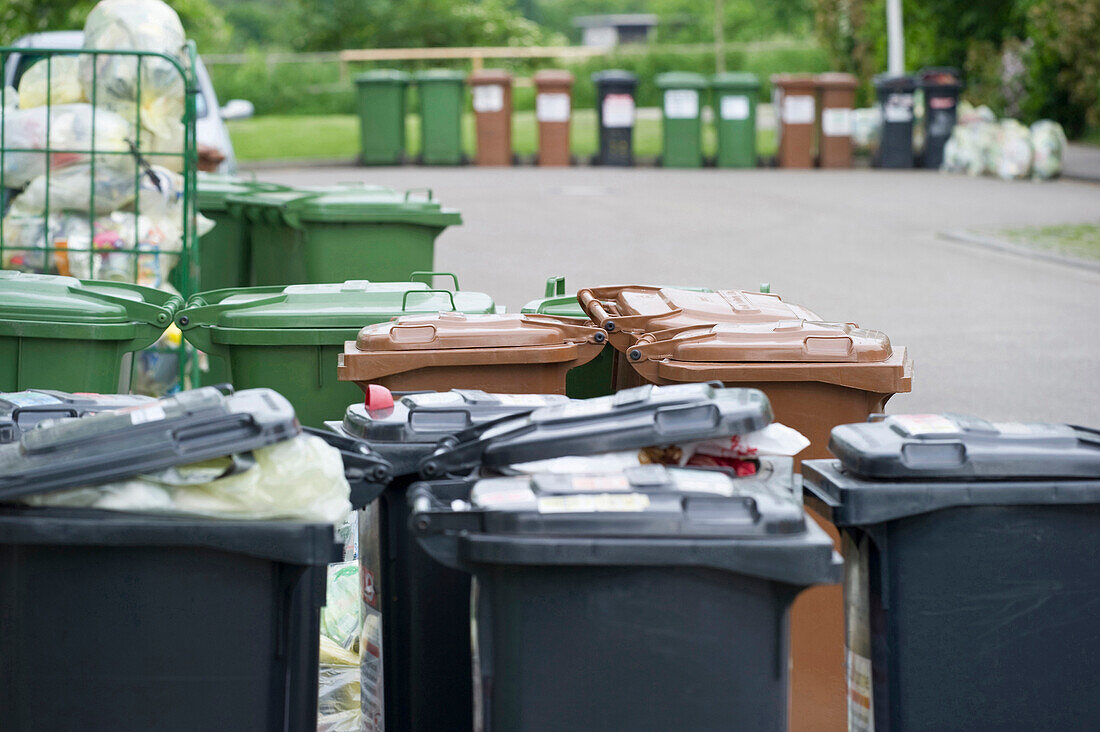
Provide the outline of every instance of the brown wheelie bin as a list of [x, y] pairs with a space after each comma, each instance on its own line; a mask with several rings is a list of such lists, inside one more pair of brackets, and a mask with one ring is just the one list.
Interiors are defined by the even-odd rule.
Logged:
[[825, 73], [817, 75], [818, 100], [819, 111], [817, 120], [819, 153], [818, 162], [820, 168], [850, 168], [852, 164], [852, 111], [854, 106], [857, 81], [855, 76], [845, 73]]
[[509, 166], [513, 161], [511, 130], [512, 104], [512, 75], [504, 70], [487, 69], [473, 73], [467, 78], [472, 90], [472, 102], [476, 123], [476, 164], [486, 166]]
[[778, 165], [784, 168], [810, 168], [814, 166], [815, 98], [815, 76], [808, 74], [779, 74], [771, 77], [778, 138]]
[[605, 331], [574, 319], [532, 314], [470, 315], [446, 312], [432, 315], [403, 317], [363, 328], [355, 341], [347, 341], [338, 362], [338, 380], [356, 382], [365, 390], [369, 384], [382, 385], [393, 391], [472, 389], [501, 393], [565, 394], [567, 371], [597, 358], [606, 341]]
[[562, 70], [544, 70], [536, 73], [533, 78], [536, 89], [536, 97], [535, 101], [539, 140], [538, 165], [543, 166], [568, 166], [571, 162], [570, 137], [571, 103], [571, 94], [574, 78], [570, 72]]
[[[577, 297], [594, 322], [608, 330], [609, 341], [616, 350], [616, 389], [644, 383], [665, 384], [717, 380], [731, 386], [760, 388], [769, 396], [776, 420], [801, 431], [812, 443], [797, 459], [828, 457], [827, 442], [833, 426], [866, 420], [869, 414], [881, 412], [892, 394], [910, 391], [912, 364], [904, 348], [894, 348], [885, 334], [844, 323], [826, 323], [806, 308], [784, 302], [775, 294], [736, 290], [703, 293], [663, 288], [625, 286], [581, 290]], [[790, 729], [795, 732], [829, 732], [847, 729], [843, 594], [840, 586], [811, 588], [796, 599], [791, 613], [792, 699]], [[836, 528], [813, 511], [807, 511], [830, 533], [839, 552], [841, 543]]]

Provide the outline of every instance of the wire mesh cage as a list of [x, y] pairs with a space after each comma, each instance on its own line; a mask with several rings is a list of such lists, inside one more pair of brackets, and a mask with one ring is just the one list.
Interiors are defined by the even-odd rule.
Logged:
[[[132, 283], [177, 291], [186, 298], [193, 294], [197, 279], [196, 132], [198, 90], [195, 46], [189, 42], [177, 54], [115, 49], [0, 47], [0, 67], [17, 88], [0, 85], [0, 189], [3, 193], [3, 219], [0, 228], [0, 268]], [[144, 355], [146, 377], [136, 368], [135, 391], [164, 391], [166, 362], [178, 363], [176, 386], [183, 385], [194, 355], [187, 355], [180, 339], [165, 338]]]

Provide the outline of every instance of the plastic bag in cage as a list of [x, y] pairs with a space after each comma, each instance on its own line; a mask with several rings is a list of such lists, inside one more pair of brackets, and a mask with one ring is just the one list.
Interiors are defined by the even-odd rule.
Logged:
[[100, 55], [87, 54], [81, 57], [80, 80], [86, 97], [135, 121], [140, 113], [140, 126], [160, 138], [173, 139], [173, 122], [178, 124], [184, 112], [184, 78], [179, 69], [184, 63], [185, 34], [178, 15], [166, 4], [158, 0], [102, 0], [88, 14], [84, 28], [84, 49], [133, 50], [164, 54], [179, 63], [179, 67], [167, 58]]
[[19, 108], [19, 99], [17, 90], [9, 85], [2, 88], [3, 100], [3, 110], [5, 114], [12, 112]]
[[[44, 150], [48, 146], [52, 152], [48, 155], [51, 171], [91, 161], [86, 151], [92, 150], [93, 120], [94, 115], [95, 150], [106, 152], [126, 152], [130, 150], [131, 126], [125, 119], [108, 110], [94, 108], [88, 104], [63, 104], [54, 106], [6, 111], [1, 144], [6, 150], [24, 150], [24, 152], [6, 152], [4, 159], [5, 187], [20, 188], [46, 172], [47, 154], [25, 150]], [[97, 164], [118, 166], [117, 155], [97, 156]]]
[[35, 108], [49, 104], [53, 106], [79, 103], [86, 101], [83, 88], [80, 83], [78, 67], [80, 62], [76, 56], [54, 56], [36, 63], [27, 70], [20, 79], [18, 90], [20, 107], [24, 109]]
[[[51, 214], [47, 219], [40, 215], [26, 215], [11, 211], [3, 220], [4, 250], [2, 268], [35, 273], [47, 273], [88, 278], [90, 270], [90, 256], [91, 228], [86, 216], [67, 214]], [[59, 250], [51, 252], [47, 248], [53, 248]]]
[[1033, 177], [1040, 179], [1052, 179], [1061, 175], [1063, 167], [1063, 160], [1067, 142], [1067, 138], [1061, 125], [1051, 120], [1040, 120], [1031, 125], [1030, 130], [1033, 153]]
[[[82, 163], [51, 172], [49, 176], [43, 175], [36, 177], [12, 201], [10, 210], [22, 214], [44, 214], [47, 209], [51, 212], [63, 211], [86, 212], [92, 208], [92, 166], [88, 163]], [[97, 161], [94, 172], [94, 212], [99, 215], [123, 208], [135, 199], [135, 177], [137, 169], [132, 157]]]

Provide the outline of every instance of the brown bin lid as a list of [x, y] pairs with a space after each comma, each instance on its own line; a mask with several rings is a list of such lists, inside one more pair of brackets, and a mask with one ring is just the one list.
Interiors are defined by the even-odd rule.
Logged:
[[468, 83], [472, 85], [493, 83], [502, 84], [511, 84], [513, 79], [512, 74], [506, 70], [500, 69], [483, 69], [483, 70], [472, 72], [468, 78]]
[[817, 314], [799, 305], [785, 302], [777, 294], [735, 289], [720, 290], [712, 292], [640, 286], [623, 286], [585, 289], [578, 292], [578, 300], [596, 324], [608, 330], [613, 336], [618, 332], [644, 332], [697, 325], [768, 323], [779, 321], [822, 320]]
[[506, 314], [474, 315], [444, 312], [430, 315], [401, 317], [389, 322], [370, 325], [361, 330], [356, 341], [347, 341], [338, 368], [339, 380], [365, 381], [426, 366], [446, 366], [556, 363], [575, 361], [580, 365], [594, 358], [603, 347], [607, 337], [602, 329], [575, 319], [533, 314]]
[[536, 85], [558, 85], [566, 86], [574, 84], [574, 76], [570, 71], [555, 69], [547, 69], [536, 72], [533, 76], [533, 80]]
[[817, 75], [817, 81], [818, 85], [825, 88], [838, 89], [855, 89], [858, 85], [858, 80], [854, 75], [840, 72], [828, 72]]
[[785, 73], [772, 75], [770, 79], [773, 86], [777, 86], [785, 90], [799, 91], [806, 90], [812, 90], [816, 84], [816, 79], [814, 75], [810, 74], [795, 74]]
[[852, 324], [805, 321], [781, 321], [741, 325], [721, 324], [710, 326], [688, 327], [641, 335], [626, 351], [628, 361], [644, 376], [652, 380], [688, 382], [718, 380], [725, 382], [817, 381], [882, 393], [906, 392], [910, 390], [912, 365], [904, 348], [894, 349], [885, 333], [859, 328]]

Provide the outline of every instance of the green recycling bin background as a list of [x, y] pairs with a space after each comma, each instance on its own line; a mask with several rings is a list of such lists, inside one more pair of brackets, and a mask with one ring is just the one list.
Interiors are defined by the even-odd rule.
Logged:
[[462, 119], [465, 108], [466, 75], [462, 72], [445, 69], [434, 69], [416, 73], [413, 78], [419, 95], [420, 121], [420, 163], [427, 165], [458, 165], [464, 162], [462, 143]]
[[407, 91], [410, 75], [398, 70], [380, 69], [366, 72], [356, 77], [357, 99], [361, 145], [360, 163], [366, 165], [398, 165], [404, 161], [406, 145], [405, 123]]
[[756, 127], [756, 105], [761, 83], [755, 74], [744, 72], [726, 72], [714, 76], [710, 85], [713, 90], [713, 99], [717, 137], [716, 167], [735, 168], [751, 168], [757, 166]]
[[249, 220], [251, 249], [251, 284], [257, 286], [340, 282], [350, 279], [381, 281], [407, 281], [412, 272], [433, 269], [435, 240], [447, 226], [460, 224], [462, 220], [458, 211], [443, 208], [428, 189], [400, 192], [380, 186], [349, 186], [318, 189], [302, 189], [253, 193], [227, 199]]
[[[346, 340], [355, 340], [362, 327], [404, 315], [450, 311], [480, 314], [497, 312], [493, 298], [483, 293], [458, 291], [457, 278], [450, 274], [456, 291], [433, 289], [424, 281], [392, 282], [347, 281], [342, 283], [242, 288], [200, 293], [192, 297], [175, 318], [186, 339], [199, 350], [223, 359], [228, 366], [229, 381], [238, 389], [264, 387], [275, 389], [292, 403], [302, 424], [319, 427], [334, 415], [342, 414], [349, 404], [363, 400], [363, 392], [355, 383], [337, 381], [337, 363]], [[434, 273], [414, 273], [414, 277], [429, 280]]]
[[[597, 357], [585, 364], [569, 371], [566, 376], [566, 395], [577, 399], [604, 396], [614, 393], [612, 385], [614, 358], [615, 350], [606, 346]], [[566, 294], [565, 277], [552, 277], [547, 280], [544, 297], [529, 302], [521, 308], [522, 313], [542, 314], [570, 318], [583, 322], [590, 320], [574, 294]]]
[[682, 72], [669, 72], [656, 76], [656, 85], [662, 90], [663, 106], [663, 150], [661, 159], [663, 167], [697, 168], [702, 166], [702, 94], [707, 86], [705, 78], [698, 74]]
[[123, 373], [123, 356], [153, 344], [171, 324], [175, 312], [183, 304], [180, 297], [163, 291], [130, 284], [75, 279], [69, 277], [0, 271], [0, 391], [15, 391], [31, 388], [45, 388], [65, 391], [109, 393], [128, 390], [128, 374]]

